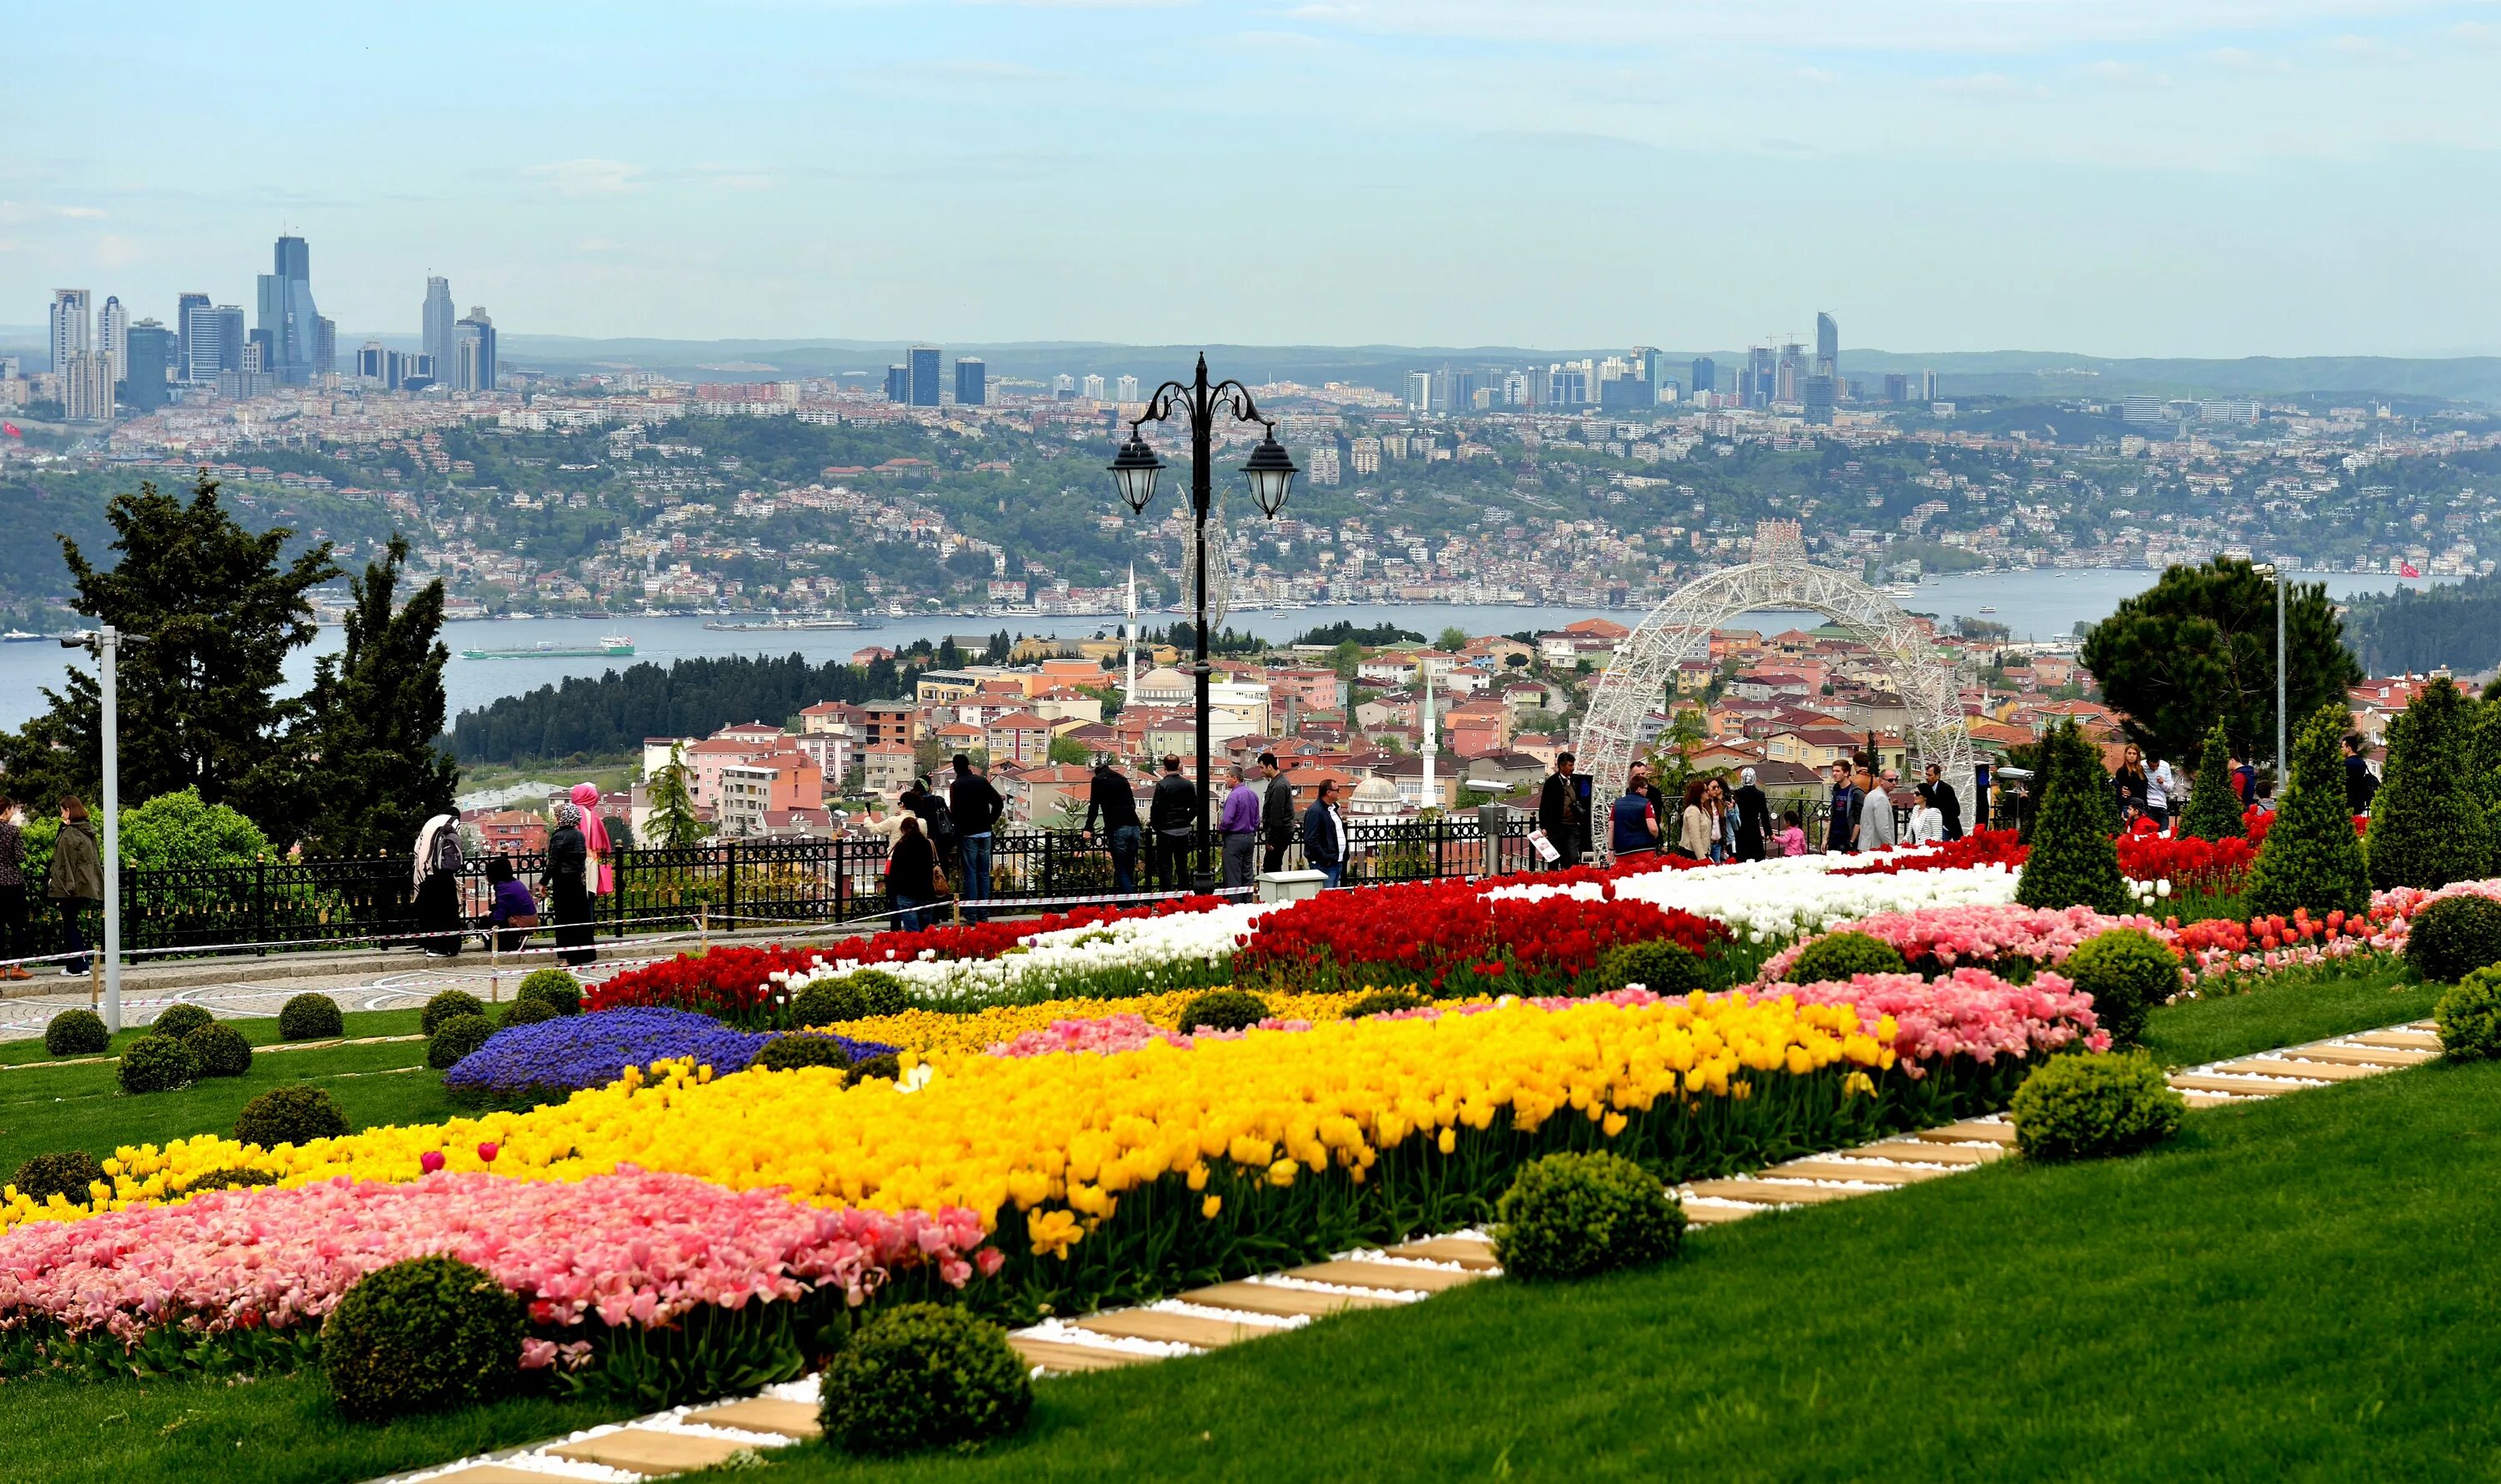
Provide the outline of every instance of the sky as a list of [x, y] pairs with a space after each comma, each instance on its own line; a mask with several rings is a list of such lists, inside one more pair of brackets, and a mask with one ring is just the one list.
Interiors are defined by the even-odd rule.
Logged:
[[2501, 5], [2311, 0], [1460, 0], [626, 3], [221, 6], [10, 1], [9, 148], [0, 152], [0, 323], [39, 324], [53, 287], [84, 287], [163, 320], [187, 288], [248, 306], [281, 229], [310, 239], [316, 295], [349, 346], [369, 332], [414, 333], [428, 272], [510, 334], [1170, 343], [1728, 347], [1809, 334], [1817, 308], [1836, 314], [1847, 344], [1900, 351], [2056, 350], [2110, 355], [2501, 354]]

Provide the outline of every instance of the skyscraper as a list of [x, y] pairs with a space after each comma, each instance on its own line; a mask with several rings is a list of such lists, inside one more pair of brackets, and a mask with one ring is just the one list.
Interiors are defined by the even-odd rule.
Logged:
[[422, 354], [429, 357], [439, 377], [452, 364], [452, 343], [456, 317], [447, 278], [429, 275], [420, 315]]
[[1431, 407], [1433, 377], [1432, 372], [1419, 370], [1408, 372], [1406, 380], [1406, 405], [1410, 411], [1422, 412]]
[[1813, 374], [1803, 378], [1802, 394], [1806, 421], [1812, 424], [1828, 424], [1832, 422], [1837, 392], [1834, 378], [1824, 374]]
[[66, 372], [68, 357], [73, 354], [83, 354], [94, 348], [89, 290], [82, 288], [55, 289], [49, 320], [49, 349], [50, 367], [55, 372]]
[[1782, 347], [1778, 362], [1773, 399], [1784, 402], [1796, 402], [1802, 399], [1802, 381], [1807, 372], [1803, 346], [1789, 342]]
[[908, 364], [896, 363], [887, 368], [885, 387], [887, 400], [892, 403], [907, 404], [911, 401], [911, 372]]
[[1884, 379], [1884, 400], [1888, 403], [1898, 405], [1906, 403], [1909, 399], [1909, 377], [1900, 373], [1887, 373]]
[[954, 400], [958, 406], [980, 406], [986, 404], [986, 370], [984, 361], [977, 357], [959, 357], [954, 361], [955, 392]]
[[1748, 405], [1757, 407], [1766, 406], [1774, 397], [1777, 359], [1775, 351], [1768, 344], [1750, 347], [1748, 367], [1746, 373], [1747, 383], [1740, 388]]
[[913, 346], [906, 354], [909, 373], [909, 402], [915, 406], [935, 407], [941, 405], [940, 363], [941, 354], [939, 348], [928, 346]]
[[183, 362], [181, 373], [183, 380], [192, 384], [217, 385], [220, 372], [240, 369], [246, 341], [243, 311], [239, 305], [210, 306], [202, 304], [189, 308], [183, 327]]
[[1115, 399], [1123, 404], [1134, 404], [1141, 401], [1141, 386], [1138, 378], [1133, 375], [1122, 375], [1116, 381]]
[[273, 273], [259, 277], [257, 336], [264, 344], [265, 366], [285, 385], [304, 385], [317, 370], [320, 318], [310, 287], [309, 245], [300, 237], [285, 235], [276, 239]]
[[1833, 378], [1837, 387], [1840, 375], [1838, 363], [1839, 344], [1837, 321], [1829, 313], [1818, 312], [1816, 319], [1817, 350], [1812, 374]]
[[1920, 400], [1932, 402], [1939, 398], [1939, 377], [1932, 369], [1923, 369], [1919, 375]]
[[209, 307], [211, 300], [207, 294], [199, 292], [183, 292], [179, 294], [175, 318], [170, 327], [175, 337], [174, 374], [178, 380], [187, 380], [189, 358], [187, 335], [192, 309]]
[[144, 415], [162, 408], [168, 403], [167, 367], [174, 354], [175, 332], [151, 318], [130, 325], [125, 332], [125, 364], [122, 400], [133, 412]]
[[109, 358], [100, 350], [70, 352], [60, 377], [64, 420], [72, 422], [111, 422], [116, 401]]
[[1716, 390], [1716, 361], [1710, 357], [1697, 357], [1692, 360], [1689, 367], [1689, 384], [1691, 391], [1697, 395]]
[[127, 374], [126, 346], [128, 326], [128, 314], [117, 296], [109, 295], [98, 316], [98, 350], [106, 356], [114, 381], [118, 382]]
[[453, 356], [450, 380], [452, 389], [463, 391], [484, 391], [495, 389], [498, 378], [496, 336], [492, 322], [483, 306], [472, 306], [468, 315], [455, 322], [453, 329]]
[[1082, 394], [1087, 400], [1100, 401], [1107, 399], [1107, 381], [1101, 374], [1088, 373], [1083, 380]]
[[316, 376], [325, 376], [336, 372], [336, 322], [325, 316], [317, 319], [313, 365], [313, 371]]

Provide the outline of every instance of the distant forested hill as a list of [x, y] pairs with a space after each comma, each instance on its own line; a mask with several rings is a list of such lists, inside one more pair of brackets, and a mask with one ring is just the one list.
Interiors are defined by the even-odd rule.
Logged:
[[461, 763], [525, 764], [583, 756], [617, 756], [633, 752], [650, 736], [705, 736], [726, 725], [754, 721], [780, 725], [808, 705], [830, 700], [850, 702], [897, 698], [911, 693], [925, 663], [879, 660], [865, 667], [835, 661], [816, 665], [796, 653], [783, 658], [728, 657], [681, 659], [666, 667], [648, 661], [596, 677], [577, 677], [458, 714], [450, 729], [450, 749]]
[[2426, 671], [2444, 665], [2462, 675], [2489, 669], [2501, 662], [2501, 577], [2480, 577], [2422, 590], [2404, 589], [2386, 595], [2358, 599], [2350, 606], [2345, 622], [2347, 643], [2366, 669], [2374, 675]]

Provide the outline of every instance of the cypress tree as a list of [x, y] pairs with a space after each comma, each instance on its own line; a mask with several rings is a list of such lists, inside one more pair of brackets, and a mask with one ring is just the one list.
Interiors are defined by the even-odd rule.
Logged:
[[2475, 708], [2469, 735], [2468, 763], [2472, 788], [2486, 821], [2487, 845], [2491, 852], [2486, 858], [2483, 874], [2491, 874], [2501, 866], [2501, 701], [2488, 692], [2501, 685], [2499, 678], [2486, 688], [2487, 693]]
[[2492, 858], [2488, 822], [2471, 766], [2479, 703], [2472, 701], [2444, 676], [2425, 686], [2389, 725], [2385, 782], [2374, 798], [2365, 851], [2371, 885], [2380, 891], [2402, 886], [2427, 889], [2485, 875]]
[[2361, 847], [2346, 810], [2339, 740], [2349, 722], [2343, 704], [2330, 702], [2300, 726], [2289, 762], [2290, 780], [2251, 872], [2246, 898], [2251, 914], [2284, 914], [2306, 906], [2316, 915], [2338, 909], [2356, 913], [2369, 907], [2370, 889]]
[[2213, 841], [2246, 834], [2241, 801], [2234, 790], [2230, 770], [2229, 744], [2222, 725], [2218, 722], [2209, 728], [2186, 808], [2179, 823], [2180, 835]]
[[2081, 904], [2113, 914], [2127, 910], [2128, 894], [2118, 865], [2115, 842], [2105, 824], [2113, 813], [2110, 782], [2100, 767], [2097, 748], [2070, 719], [2054, 724], [2041, 742], [2041, 791], [2027, 860], [2017, 884], [2017, 900], [2026, 906], [2058, 909]]

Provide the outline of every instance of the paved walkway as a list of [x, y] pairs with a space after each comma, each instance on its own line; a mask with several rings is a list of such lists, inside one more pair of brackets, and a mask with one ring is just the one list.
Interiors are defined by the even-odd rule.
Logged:
[[[365, 964], [346, 973], [307, 963], [297, 976], [197, 983], [151, 989], [125, 980], [122, 1001], [124, 1027], [148, 1025], [175, 1003], [196, 1004], [224, 1019], [274, 1018], [288, 998], [307, 992], [326, 994], [349, 1011], [415, 1008], [443, 989], [459, 988], [486, 1000], [509, 999], [533, 963], [506, 964], [497, 972], [481, 957], [435, 963]], [[0, 1040], [39, 1037], [51, 1018], [66, 1009], [91, 1007], [89, 979], [32, 980], [11, 986], [21, 993], [0, 1002]], [[587, 984], [649, 960], [639, 956], [606, 961], [575, 972]]]

